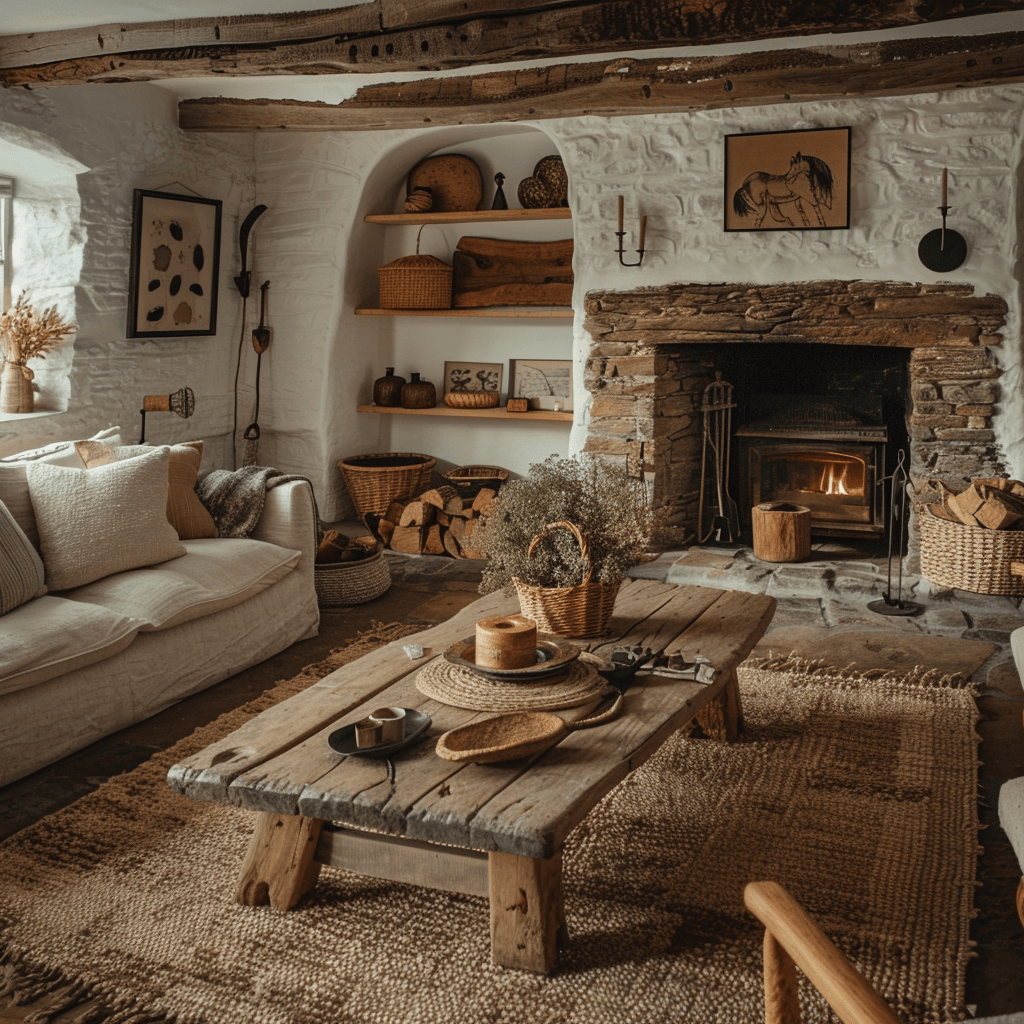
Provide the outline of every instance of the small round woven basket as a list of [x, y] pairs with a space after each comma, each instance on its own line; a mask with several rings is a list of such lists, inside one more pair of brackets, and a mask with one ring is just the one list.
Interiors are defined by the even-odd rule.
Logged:
[[391, 584], [390, 570], [384, 556], [382, 543], [377, 542], [370, 557], [356, 561], [318, 565], [314, 565], [314, 581], [319, 605], [323, 607], [345, 606], [365, 603], [386, 593]]
[[337, 463], [357, 511], [361, 515], [367, 513], [384, 514], [393, 500], [411, 498], [429, 488], [432, 473], [437, 461], [433, 456], [414, 453], [380, 453], [345, 457]]
[[412, 308], [419, 309], [446, 309], [451, 307], [453, 267], [436, 257], [419, 253], [421, 228], [417, 234], [416, 255], [402, 257], [378, 268], [379, 290], [379, 306], [384, 309]]
[[566, 637], [590, 638], [600, 636], [606, 632], [621, 581], [602, 583], [591, 581], [592, 569], [587, 542], [575, 524], [565, 521], [548, 524], [544, 531], [533, 538], [527, 552], [528, 558], [532, 556], [538, 544], [554, 529], [567, 529], [577, 539], [585, 567], [581, 583], [573, 586], [550, 588], [527, 584], [518, 578], [514, 578], [522, 613], [536, 622], [539, 631]]
[[444, 404], [452, 408], [490, 408], [498, 406], [500, 396], [498, 392], [484, 391], [477, 391], [473, 392], [446, 392], [444, 396]]
[[1024, 596], [1024, 577], [1011, 573], [1011, 562], [1024, 560], [1024, 530], [992, 530], [949, 521], [933, 515], [925, 505], [916, 509], [920, 531], [921, 575], [934, 584], [981, 594], [1016, 596]]

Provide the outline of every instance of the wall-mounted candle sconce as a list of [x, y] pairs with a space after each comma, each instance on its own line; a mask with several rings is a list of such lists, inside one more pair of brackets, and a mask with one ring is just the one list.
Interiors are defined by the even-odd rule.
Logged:
[[618, 229], [616, 233], [618, 240], [617, 254], [621, 265], [625, 267], [632, 266], [638, 266], [642, 263], [645, 251], [644, 245], [646, 232], [647, 216], [641, 214], [639, 225], [639, 245], [637, 251], [639, 258], [635, 263], [627, 263], [624, 259], [624, 241], [625, 233], [623, 225], [624, 215], [624, 198], [620, 195], [618, 199]]
[[140, 446], [145, 442], [146, 412], [173, 412], [183, 418], [188, 418], [193, 414], [195, 405], [193, 390], [189, 387], [184, 387], [169, 395], [147, 395], [143, 397], [143, 407], [140, 411], [141, 417], [141, 430], [139, 442]]
[[958, 268], [964, 262], [967, 252], [966, 242], [961, 234], [946, 227], [947, 213], [950, 208], [947, 203], [948, 169], [944, 168], [942, 174], [942, 202], [939, 208], [942, 215], [942, 227], [931, 231], [923, 237], [919, 245], [919, 259], [929, 269], [938, 273], [949, 272]]

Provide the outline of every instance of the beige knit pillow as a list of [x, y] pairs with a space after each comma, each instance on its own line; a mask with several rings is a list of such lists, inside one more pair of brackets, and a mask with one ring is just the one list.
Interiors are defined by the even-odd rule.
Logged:
[[44, 582], [44, 567], [39, 555], [6, 506], [0, 502], [0, 616], [46, 593]]
[[187, 553], [166, 517], [169, 447], [160, 447], [138, 457], [88, 470], [37, 463], [27, 466], [28, 487], [39, 533], [48, 589], [58, 591], [76, 587], [124, 570], [162, 562]]
[[[194, 441], [170, 446], [167, 518], [182, 540], [214, 537], [218, 537], [218, 530], [212, 517], [196, 495], [195, 488], [203, 452], [203, 441]], [[134, 458], [153, 450], [149, 445], [118, 446], [93, 440], [76, 442], [75, 446], [86, 467], [90, 469], [117, 461]]]

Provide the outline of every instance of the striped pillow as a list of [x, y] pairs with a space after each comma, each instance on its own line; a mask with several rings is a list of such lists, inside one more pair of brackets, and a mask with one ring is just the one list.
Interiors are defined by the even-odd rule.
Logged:
[[0, 501], [0, 616], [21, 605], [46, 593], [44, 582], [44, 567], [39, 555], [6, 506]]

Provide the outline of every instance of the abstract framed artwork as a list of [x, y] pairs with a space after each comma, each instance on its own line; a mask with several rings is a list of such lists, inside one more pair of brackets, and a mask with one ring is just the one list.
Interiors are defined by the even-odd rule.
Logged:
[[509, 398], [522, 397], [527, 398], [530, 409], [573, 411], [573, 360], [531, 359], [511, 359], [510, 366]]
[[455, 392], [459, 393], [476, 392], [501, 392], [503, 380], [504, 363], [484, 363], [468, 361], [446, 361], [444, 365], [444, 393]]
[[725, 231], [770, 231], [847, 229], [850, 225], [850, 171], [851, 127], [840, 127], [725, 136]]
[[163, 338], [212, 335], [216, 333], [216, 322], [222, 205], [221, 200], [136, 189], [133, 194], [133, 205], [127, 334], [128, 338]]

